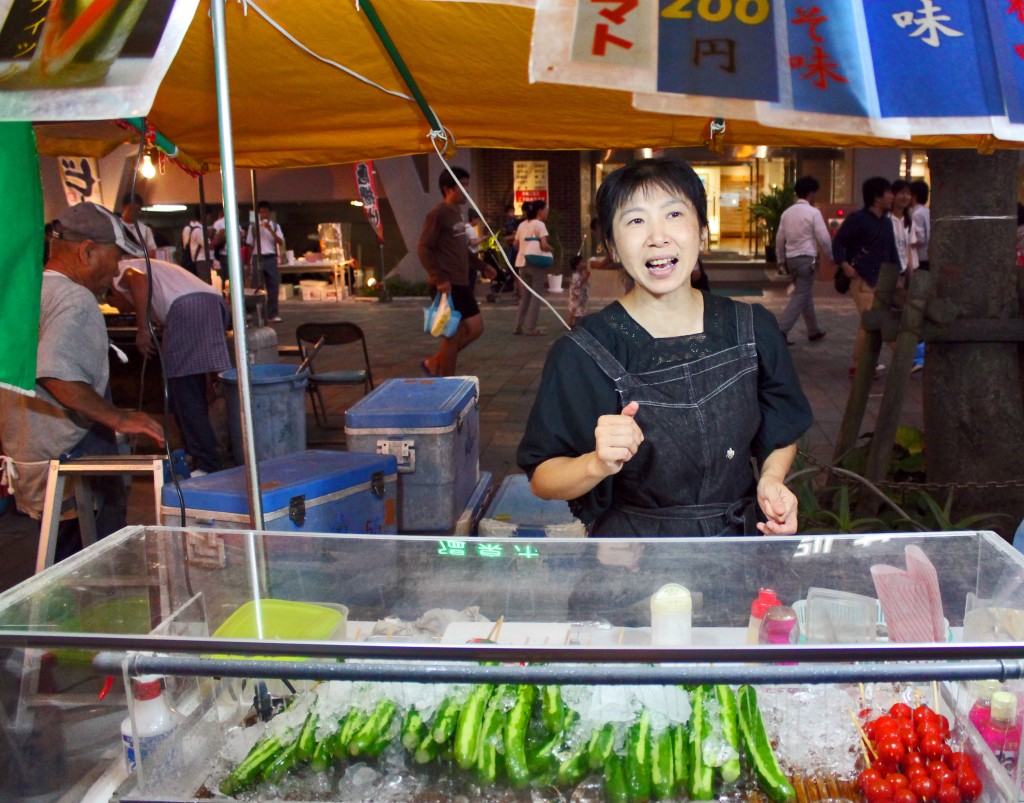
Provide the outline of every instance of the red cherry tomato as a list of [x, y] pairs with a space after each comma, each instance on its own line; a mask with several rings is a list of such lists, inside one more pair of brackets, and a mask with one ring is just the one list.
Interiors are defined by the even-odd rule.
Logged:
[[953, 772], [943, 765], [934, 771], [935, 772], [930, 773], [931, 777], [940, 787], [945, 784], [956, 784], [956, 776]]
[[940, 738], [936, 736], [926, 736], [920, 740], [919, 749], [924, 758], [929, 761], [942, 759], [942, 748], [943, 744]]
[[944, 783], [939, 789], [936, 798], [939, 803], [961, 803], [962, 798], [961, 793], [955, 784], [949, 783]]
[[942, 759], [948, 763], [948, 758], [952, 755], [953, 751], [949, 744], [943, 739], [942, 744]]
[[888, 738], [879, 742], [876, 746], [876, 752], [880, 760], [894, 764], [898, 763], [906, 751], [902, 741], [898, 737], [894, 738]]
[[983, 788], [982, 782], [974, 774], [968, 775], [964, 774], [958, 780], [958, 786], [963, 800], [968, 801], [972, 801], [979, 797]]
[[901, 739], [907, 751], [915, 751], [919, 749], [920, 741], [918, 735], [914, 732], [912, 726], [901, 733]]
[[893, 803], [918, 803], [918, 797], [908, 788], [899, 788], [894, 792], [893, 799]]
[[905, 703], [899, 702], [892, 705], [889, 710], [889, 714], [893, 717], [899, 720], [908, 720], [912, 719], [913, 712], [910, 706]]
[[881, 779], [882, 776], [878, 769], [874, 767], [868, 767], [862, 771], [858, 777], [858, 785], [862, 792], [866, 792], [866, 789], [869, 783]]
[[923, 739], [927, 736], [935, 736], [942, 739], [942, 732], [940, 722], [936, 717], [935, 719], [923, 719], [916, 727], [916, 731], [919, 737]]
[[923, 720], [935, 718], [937, 715], [931, 708], [923, 704], [916, 707], [913, 711], [912, 719], [915, 725], [919, 725]]
[[974, 770], [970, 757], [965, 753], [958, 751], [952, 751], [949, 756], [944, 758], [948, 766], [955, 771], [961, 772], [966, 770], [973, 774]]
[[902, 758], [900, 764], [901, 768], [905, 774], [908, 774], [910, 769], [924, 764], [924, 760], [920, 753], [908, 750]]
[[930, 777], [925, 776], [916, 778], [911, 783], [910, 788], [919, 799], [925, 802], [934, 800], [938, 788], [936, 784]]
[[914, 782], [919, 778], [931, 779], [924, 765], [915, 765], [906, 770], [905, 774], [912, 788]]
[[882, 803], [882, 801], [891, 801], [893, 797], [893, 790], [891, 785], [883, 777], [869, 784], [865, 792], [865, 795], [869, 803]]
[[937, 720], [940, 726], [941, 733], [943, 737], [948, 739], [950, 734], [950, 727], [949, 722], [947, 717], [943, 715], [938, 715]]
[[883, 715], [874, 720], [874, 726], [875, 732], [880, 739], [884, 733], [899, 733], [899, 724], [896, 719], [888, 715]]
[[901, 788], [909, 788], [909, 782], [906, 776], [901, 773], [897, 772], [888, 774], [885, 779], [892, 787], [895, 791]]

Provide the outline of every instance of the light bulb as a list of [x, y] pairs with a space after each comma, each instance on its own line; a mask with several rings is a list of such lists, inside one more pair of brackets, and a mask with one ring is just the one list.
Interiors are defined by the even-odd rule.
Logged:
[[143, 156], [142, 164], [139, 169], [140, 174], [147, 179], [151, 179], [155, 177], [156, 173], [156, 169], [152, 162], [150, 155], [148, 153]]

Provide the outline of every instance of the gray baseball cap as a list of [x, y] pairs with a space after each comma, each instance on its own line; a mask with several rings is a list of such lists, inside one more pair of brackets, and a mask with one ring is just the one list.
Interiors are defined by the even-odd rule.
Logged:
[[71, 207], [60, 216], [56, 222], [52, 235], [54, 239], [80, 242], [86, 240], [91, 240], [97, 243], [114, 243], [125, 253], [134, 257], [145, 257], [145, 252], [130, 235], [121, 219], [105, 208], [90, 202], [82, 202]]

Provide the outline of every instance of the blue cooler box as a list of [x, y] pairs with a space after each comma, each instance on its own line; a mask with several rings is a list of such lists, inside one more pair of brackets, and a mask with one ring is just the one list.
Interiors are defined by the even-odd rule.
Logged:
[[465, 508], [479, 481], [479, 436], [478, 383], [474, 376], [428, 379], [389, 379], [348, 409], [345, 415], [346, 444], [349, 451], [395, 456], [398, 461], [398, 531], [405, 533], [451, 531]]
[[476, 535], [479, 522], [483, 515], [492, 493], [492, 473], [485, 471], [481, 471], [478, 483], [466, 506], [460, 515], [451, 532], [452, 535], [467, 536]]
[[[397, 465], [394, 457], [331, 451], [304, 451], [259, 462], [265, 530], [285, 533], [261, 539], [267, 566], [268, 593], [279, 599], [346, 605], [354, 618], [376, 618], [385, 615], [377, 607], [398, 580], [396, 542], [369, 537], [361, 540], [288, 537], [292, 534], [395, 534], [397, 521]], [[215, 571], [246, 558], [246, 541], [243, 532], [249, 530], [249, 505], [244, 465], [179, 483], [185, 500], [186, 527], [194, 528], [185, 538], [186, 559], [191, 567]], [[174, 485], [162, 486], [162, 522], [167, 526], [181, 526], [180, 511]], [[196, 528], [215, 528], [218, 532], [206, 535]]]
[[[265, 528], [270, 531], [317, 533], [397, 533], [397, 468], [395, 457], [328, 451], [305, 451], [261, 461], [259, 467]], [[249, 529], [249, 506], [244, 465], [180, 482], [184, 498], [187, 527], [215, 527], [221, 529]], [[162, 519], [166, 526], [180, 526], [179, 500], [173, 485], [165, 484], [162, 490]]]
[[532, 537], [586, 537], [585, 525], [571, 513], [567, 502], [558, 500], [545, 501], [535, 496], [531, 490], [525, 474], [512, 474], [503, 479], [478, 527], [479, 536]]

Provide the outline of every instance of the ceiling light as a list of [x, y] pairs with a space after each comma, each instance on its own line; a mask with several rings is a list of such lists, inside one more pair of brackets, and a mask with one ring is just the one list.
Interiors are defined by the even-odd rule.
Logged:
[[351, 200], [349, 204], [355, 207], [362, 207], [364, 206], [363, 202], [362, 202], [358, 200]]
[[151, 179], [155, 177], [156, 173], [156, 169], [149, 154], [147, 152], [143, 157], [139, 172], [144, 178]]
[[184, 204], [178, 204], [168, 203], [166, 204], [154, 204], [149, 206], [143, 207], [142, 211], [149, 213], [149, 212], [162, 213], [173, 213], [187, 211], [188, 207]]

